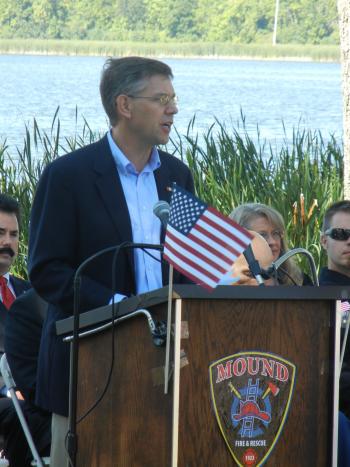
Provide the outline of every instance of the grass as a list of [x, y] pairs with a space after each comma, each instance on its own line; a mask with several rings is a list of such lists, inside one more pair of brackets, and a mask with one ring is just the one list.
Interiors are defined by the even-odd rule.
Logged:
[[[190, 123], [185, 135], [176, 134], [171, 143], [175, 149], [175, 154], [188, 164], [192, 171], [198, 196], [227, 215], [238, 204], [246, 202], [259, 201], [273, 206], [281, 212], [286, 224], [291, 247], [303, 246], [313, 254], [318, 268], [326, 262], [319, 244], [320, 225], [326, 208], [333, 202], [343, 198], [343, 155], [341, 145], [331, 136], [326, 140], [317, 132], [294, 130], [292, 141], [284, 144], [280, 150], [275, 150], [265, 141], [261, 141], [258, 134], [254, 140], [247, 134], [243, 117], [243, 123], [238, 127], [228, 128], [218, 121], [213, 122], [211, 128], [203, 135], [194, 134], [194, 118]], [[42, 132], [34, 118], [32, 127], [25, 126], [23, 147], [17, 148], [16, 153], [10, 154], [6, 146], [6, 141], [0, 142], [0, 191], [8, 193], [18, 199], [22, 207], [23, 219], [20, 241], [20, 254], [15, 266], [15, 272], [26, 278], [26, 262], [28, 239], [28, 228], [30, 209], [38, 180], [46, 164], [63, 154], [95, 140], [101, 136], [93, 133], [86, 120], [81, 134], [70, 136], [61, 135], [60, 123], [57, 110], [49, 133]]]
[[279, 44], [275, 46], [268, 44], [244, 44], [193, 42], [154, 42], [150, 43], [144, 42], [131, 42], [76, 40], [11, 39], [0, 39], [0, 54], [39, 54], [72, 55], [119, 56], [136, 55], [162, 57], [185, 57], [242, 58], [321, 61], [331, 61], [336, 62], [340, 61], [340, 48], [336, 45], [321, 45]]

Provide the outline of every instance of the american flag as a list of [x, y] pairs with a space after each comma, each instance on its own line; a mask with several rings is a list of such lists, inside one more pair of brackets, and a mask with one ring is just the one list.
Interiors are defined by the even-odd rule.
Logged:
[[211, 289], [215, 288], [219, 281], [230, 269], [233, 263], [252, 241], [251, 234], [232, 220], [224, 216], [215, 209], [209, 206], [182, 188], [174, 184], [172, 191], [169, 219], [167, 226], [164, 248], [164, 258], [176, 269], [196, 283], [206, 288]]
[[345, 300], [340, 302], [340, 309], [342, 316], [342, 325], [345, 326], [349, 317], [350, 305], [349, 301]]

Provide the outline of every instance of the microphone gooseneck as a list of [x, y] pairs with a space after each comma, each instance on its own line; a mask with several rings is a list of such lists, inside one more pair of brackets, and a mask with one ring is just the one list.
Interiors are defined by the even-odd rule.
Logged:
[[153, 208], [153, 212], [156, 217], [161, 221], [162, 226], [166, 229], [168, 223], [170, 208], [170, 204], [163, 200], [159, 200], [154, 206]]
[[317, 277], [317, 272], [314, 260], [310, 252], [303, 248], [295, 248], [288, 251], [275, 261], [271, 265], [266, 272], [271, 276], [281, 267], [283, 263], [293, 256], [298, 254], [302, 254], [306, 256], [309, 262], [310, 268], [312, 275], [313, 284], [319, 287], [318, 275]]

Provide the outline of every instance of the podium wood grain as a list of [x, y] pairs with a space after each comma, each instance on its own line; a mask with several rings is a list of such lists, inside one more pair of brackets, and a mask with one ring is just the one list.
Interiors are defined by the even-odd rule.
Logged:
[[[164, 366], [165, 349], [154, 347], [145, 317], [135, 317], [116, 326], [114, 339], [115, 347], [114, 368], [107, 392], [98, 407], [84, 420], [78, 424], [78, 446], [77, 465], [81, 467], [164, 467], [170, 464], [171, 448], [171, 424], [172, 398], [170, 385], [170, 394], [164, 395], [164, 385], [154, 385], [153, 370]], [[97, 400], [106, 384], [111, 363], [112, 331], [108, 331], [81, 340], [79, 354], [78, 418]], [[153, 316], [157, 319], [165, 318], [162, 312], [154, 311]]]

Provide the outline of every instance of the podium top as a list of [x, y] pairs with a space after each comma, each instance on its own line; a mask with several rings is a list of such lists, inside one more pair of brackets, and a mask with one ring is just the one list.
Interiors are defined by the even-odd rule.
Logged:
[[[346, 286], [323, 286], [319, 287], [307, 286], [298, 287], [296, 286], [275, 286], [263, 287], [241, 286], [219, 286], [211, 292], [209, 292], [199, 286], [191, 285], [179, 285], [175, 284], [173, 288], [173, 299], [195, 299], [214, 300], [223, 299], [228, 300], [232, 299], [247, 300], [336, 300], [346, 300], [350, 299], [350, 288]], [[116, 318], [124, 316], [140, 308], [148, 308], [166, 302], [168, 298], [168, 287], [164, 287], [159, 289], [127, 299], [117, 304]], [[79, 329], [83, 330], [101, 323], [109, 321], [112, 317], [112, 305], [107, 305], [80, 314], [79, 321]], [[64, 335], [72, 333], [73, 329], [73, 316], [56, 322], [56, 329], [57, 335]]]

